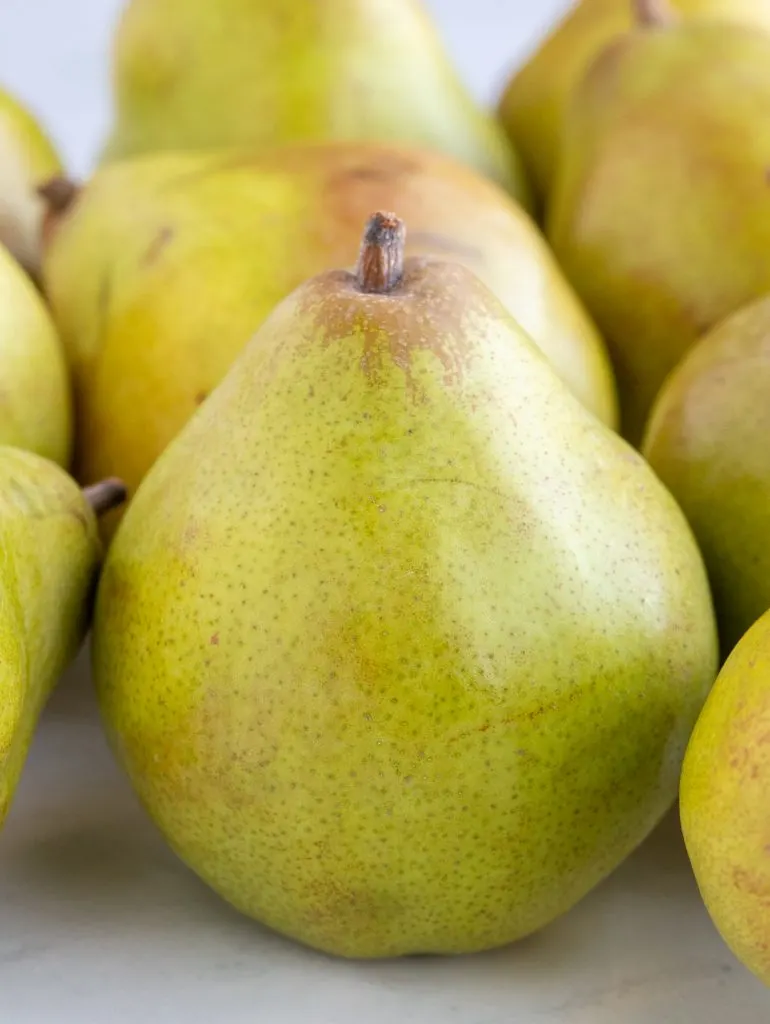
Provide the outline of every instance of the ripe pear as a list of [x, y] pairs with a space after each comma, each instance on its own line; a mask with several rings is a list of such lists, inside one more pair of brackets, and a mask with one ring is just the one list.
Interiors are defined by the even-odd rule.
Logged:
[[388, 141], [424, 146], [449, 154], [503, 185], [529, 210], [533, 197], [519, 158], [498, 122], [475, 103], [455, 68], [420, 0], [237, 0], [130, 0], [118, 29], [115, 45], [115, 124], [104, 153], [107, 160], [154, 150], [273, 145], [296, 141]]
[[[541, 204], [546, 204], [551, 191], [559, 156], [562, 123], [573, 92], [594, 60], [606, 46], [631, 28], [634, 18], [633, 8], [648, 5], [641, 0], [583, 0], [573, 5], [509, 81], [502, 93], [498, 106], [498, 114], [510, 138], [515, 141]], [[668, 0], [667, 6], [687, 20], [725, 20], [770, 31], [770, 0]], [[655, 0], [654, 6], [660, 8], [665, 0]]]
[[72, 402], [69, 375], [63, 349], [51, 316], [35, 285], [6, 249], [0, 244], [0, 378], [2, 382], [2, 399], [0, 403], [0, 443], [26, 449], [66, 466], [70, 459], [72, 444]]
[[587, 406], [612, 427], [617, 423], [616, 396], [609, 359], [599, 334], [562, 275], [544, 239], [529, 217], [498, 187], [455, 161], [412, 148], [330, 143], [290, 145], [270, 152], [229, 154], [157, 154], [101, 167], [65, 216], [52, 224], [44, 271], [46, 290], [74, 372], [79, 425], [76, 476], [85, 483], [116, 473], [132, 491], [159, 454], [224, 375], [253, 332], [279, 301], [311, 275], [339, 266], [355, 265], [362, 224], [373, 209], [398, 207], [410, 221], [410, 254], [436, 252], [462, 261], [492, 287]]
[[710, 576], [725, 654], [770, 606], [770, 409], [770, 298], [765, 297], [731, 316], [698, 343], [669, 377], [655, 404], [643, 443], [643, 453], [682, 507], [697, 537]]
[[39, 183], [62, 173], [61, 162], [53, 143], [35, 117], [10, 93], [0, 89], [0, 244], [5, 245], [30, 274], [36, 278], [39, 272], [41, 222], [44, 212], [44, 206], [35, 189]]
[[231, 904], [288, 936], [333, 954], [358, 957], [470, 952], [506, 943], [546, 925], [606, 876], [649, 832], [675, 798], [685, 744], [716, 671], [715, 623], [704, 567], [683, 514], [643, 460], [574, 398], [527, 335], [480, 279], [459, 263], [404, 257], [402, 222], [380, 213], [369, 222], [356, 273], [332, 270], [312, 279], [277, 306], [213, 393], [146, 475], [108, 551], [95, 614], [93, 665], [102, 714], [116, 751], [145, 807], [183, 860]]
[[118, 481], [105, 481], [83, 492], [66, 472], [48, 459], [8, 446], [0, 446], [0, 656], [3, 668], [0, 677], [0, 827], [9, 809], [39, 716], [59, 676], [80, 648], [90, 622], [91, 602], [102, 555], [95, 515], [122, 500], [124, 492]]
[[549, 216], [548, 234], [560, 262], [605, 334], [618, 377], [623, 435], [638, 444], [651, 406], [665, 377], [697, 339], [723, 318], [770, 289], [770, 181], [770, 34], [727, 23], [704, 22], [674, 24], [667, 20], [638, 27], [605, 50], [576, 91], [566, 124], [562, 159]]
[[716, 927], [736, 956], [768, 986], [770, 982], [770, 811], [767, 796], [770, 783], [770, 615], [767, 611], [743, 636], [728, 657], [707, 700], [688, 745], [681, 782], [680, 814], [684, 837], [699, 888]]

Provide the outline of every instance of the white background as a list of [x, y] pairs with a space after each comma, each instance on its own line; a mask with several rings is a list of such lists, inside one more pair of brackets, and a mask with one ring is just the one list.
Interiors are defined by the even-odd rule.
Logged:
[[[760, 1024], [770, 1019], [770, 995], [733, 959], [716, 934], [697, 895], [673, 814], [645, 846], [580, 906], [540, 934], [511, 948], [458, 960], [422, 959], [370, 964], [335, 961], [295, 946], [233, 913], [176, 861], [143, 816], [105, 747], [82, 659], [62, 684], [43, 721], [0, 844], [0, 1021], [4, 1024], [166, 1024], [434, 1024], [725, 1024]], [[108, 66], [109, 38], [121, 0], [0, 0], [0, 78], [39, 112], [76, 175], [86, 173], [106, 131], [109, 117]], [[429, 0], [460, 68], [479, 99], [496, 97], [508, 67], [531, 47], [538, 33], [565, 5], [539, 0]]]

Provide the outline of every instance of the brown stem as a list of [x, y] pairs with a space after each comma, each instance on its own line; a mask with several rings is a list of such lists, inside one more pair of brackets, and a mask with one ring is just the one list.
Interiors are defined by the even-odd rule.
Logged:
[[63, 176], [56, 176], [41, 184], [37, 188], [38, 194], [45, 200], [49, 213], [60, 216], [68, 211], [81, 192], [81, 185]]
[[368, 293], [386, 293], [392, 291], [400, 282], [403, 274], [406, 231], [405, 224], [395, 214], [378, 212], [371, 216], [366, 226], [360, 251], [356, 274], [359, 290]]
[[637, 25], [650, 27], [671, 25], [677, 22], [677, 17], [668, 0], [632, 0], [631, 6], [634, 20]]
[[108, 478], [83, 489], [84, 498], [91, 506], [97, 516], [101, 515], [122, 505], [127, 498], [127, 488], [119, 478]]

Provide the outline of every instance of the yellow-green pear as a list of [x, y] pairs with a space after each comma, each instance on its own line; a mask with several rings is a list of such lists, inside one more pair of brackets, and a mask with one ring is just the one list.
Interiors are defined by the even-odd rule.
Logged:
[[476, 104], [457, 72], [420, 0], [166, 0], [129, 0], [119, 26], [115, 44], [115, 123], [104, 154], [108, 160], [153, 150], [273, 145], [296, 141], [380, 141], [420, 145], [449, 154], [502, 184], [528, 209], [532, 195], [519, 158], [496, 119]]
[[492, 287], [587, 406], [609, 425], [616, 425], [617, 411], [614, 381], [604, 344], [531, 219], [497, 186], [452, 159], [412, 148], [330, 143], [296, 144], [268, 152], [228, 154], [157, 154], [107, 165], [98, 171], [67, 214], [54, 224], [45, 261], [45, 287], [74, 372], [79, 429], [76, 474], [83, 483], [117, 473], [132, 491], [158, 455], [224, 375], [237, 354], [274, 305], [307, 278], [326, 269], [356, 264], [361, 225], [374, 209], [398, 207], [410, 221], [410, 254], [433, 252], [460, 260]]
[[39, 271], [41, 223], [45, 207], [36, 191], [38, 184], [62, 172], [60, 159], [52, 141], [35, 117], [10, 93], [0, 88], [0, 244], [4, 244], [31, 275], [36, 278]]
[[685, 842], [700, 890], [717, 929], [738, 958], [770, 987], [770, 807], [767, 800], [770, 787], [770, 613], [765, 613], [746, 633], [731, 652], [716, 681], [695, 728], [686, 753], [680, 790], [680, 814]]
[[0, 827], [9, 809], [39, 716], [57, 680], [80, 647], [90, 623], [91, 605], [102, 554], [95, 516], [123, 499], [123, 486], [116, 480], [105, 481], [83, 492], [66, 472], [48, 459], [8, 446], [0, 446], [0, 669]]
[[643, 453], [681, 505], [697, 537], [709, 571], [725, 656], [756, 619], [770, 607], [770, 360], [770, 298], [763, 298], [731, 316], [699, 342], [670, 375], [654, 406], [643, 444]]
[[528, 336], [480, 279], [459, 263], [404, 257], [403, 223], [394, 215], [377, 214], [367, 227], [356, 272], [330, 271], [312, 279], [278, 305], [215, 390], [146, 475], [110, 546], [97, 599], [92, 650], [100, 706], [112, 743], [146, 809], [181, 858], [231, 904], [278, 931], [330, 953], [354, 957], [470, 952], [507, 943], [547, 925], [597, 884], [646, 836], [675, 799], [685, 745], [717, 669], [716, 630], [704, 566], [682, 512], [641, 457], [575, 399]]
[[69, 375], [63, 349], [50, 313], [33, 282], [5, 248], [0, 244], [0, 375], [2, 394], [0, 405], [0, 445], [11, 445], [32, 451], [67, 467], [72, 447], [72, 400]]
[[[499, 102], [498, 113], [511, 139], [517, 146], [541, 203], [546, 204], [552, 187], [559, 155], [562, 123], [572, 94], [593, 61], [607, 45], [630, 28], [634, 17], [634, 7], [651, 5], [659, 9], [665, 0], [611, 0], [581, 0], [573, 5], [535, 49], [506, 85]], [[709, 20], [726, 20], [770, 31], [770, 0], [668, 0], [667, 6], [686, 19]]]
[[564, 148], [549, 215], [548, 233], [559, 261], [606, 336], [619, 382], [622, 433], [638, 444], [650, 409], [663, 380], [695, 341], [724, 317], [770, 289], [770, 180], [770, 34], [725, 22], [676, 22], [652, 13], [649, 21], [604, 49], [574, 95], [565, 125]]

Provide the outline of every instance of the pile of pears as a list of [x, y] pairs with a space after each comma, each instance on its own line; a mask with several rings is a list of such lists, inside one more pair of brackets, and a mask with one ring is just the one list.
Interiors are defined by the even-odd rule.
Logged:
[[740, 959], [770, 986], [770, 813], [763, 795], [770, 781], [770, 26], [770, 0], [580, 0], [505, 86], [495, 110], [473, 99], [419, 0], [128, 0], [114, 37], [114, 121], [87, 177], [73, 181], [39, 121], [8, 93], [0, 94], [0, 650], [0, 823], [11, 806], [35, 728], [58, 678], [90, 633], [93, 679], [105, 732], [144, 809], [181, 860], [236, 909], [304, 945], [350, 958], [471, 953], [507, 944], [544, 928], [576, 904], [635, 851], [677, 801], [694, 874], [715, 924]]

